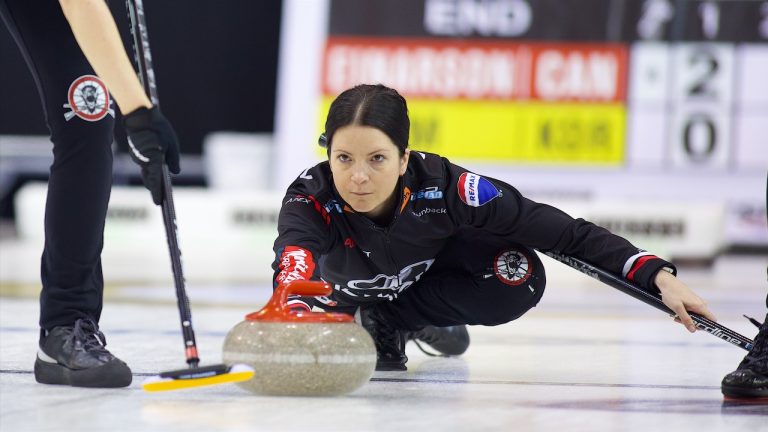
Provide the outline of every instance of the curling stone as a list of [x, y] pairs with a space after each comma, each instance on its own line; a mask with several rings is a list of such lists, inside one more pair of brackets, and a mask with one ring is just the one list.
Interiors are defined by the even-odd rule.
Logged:
[[287, 297], [291, 294], [310, 296], [328, 296], [332, 289], [327, 283], [310, 281], [295, 281], [277, 287], [271, 299], [263, 309], [248, 315], [227, 334], [223, 348], [223, 361], [228, 364], [243, 363], [252, 367], [256, 371], [252, 379], [236, 384], [251, 392], [264, 395], [325, 396], [346, 394], [363, 386], [372, 376], [376, 362], [376, 351], [372, 338], [350, 315], [337, 313], [299, 312], [291, 311], [285, 307]]

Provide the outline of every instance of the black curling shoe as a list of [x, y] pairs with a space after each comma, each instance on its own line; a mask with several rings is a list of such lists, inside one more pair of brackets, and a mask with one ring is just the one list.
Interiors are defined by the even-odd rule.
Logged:
[[[425, 326], [422, 330], [410, 333], [409, 339], [413, 340], [422, 351], [429, 355], [456, 356], [463, 354], [468, 349], [470, 342], [468, 331], [466, 325], [460, 325], [456, 326], [443, 327]], [[424, 343], [440, 354], [434, 354], [427, 351], [422, 347], [421, 343]]]
[[35, 378], [37, 382], [45, 384], [55, 384], [79, 387], [109, 388], [126, 387], [132, 383], [132, 373], [128, 366], [105, 349], [106, 340], [102, 332], [98, 331], [98, 325], [90, 319], [78, 319], [73, 326], [62, 326], [56, 327], [49, 331], [41, 341], [34, 367]]
[[365, 309], [360, 308], [360, 323], [366, 329], [373, 339], [377, 353], [376, 371], [403, 371], [407, 370], [406, 363], [408, 359], [405, 353], [405, 348], [406, 336], [405, 332], [398, 330], [392, 327], [371, 308]]
[[768, 402], [768, 314], [761, 327], [754, 341], [754, 345], [750, 351], [739, 365], [737, 370], [726, 375], [722, 381], [721, 388], [723, 395], [728, 399], [744, 399], [751, 400], [764, 398]]

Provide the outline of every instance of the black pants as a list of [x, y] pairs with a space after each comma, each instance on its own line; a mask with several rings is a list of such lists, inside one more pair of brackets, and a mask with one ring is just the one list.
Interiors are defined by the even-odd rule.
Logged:
[[[427, 325], [448, 326], [465, 324], [493, 326], [509, 322], [518, 318], [537, 304], [542, 297], [546, 283], [545, 271], [541, 261], [532, 249], [519, 245], [515, 245], [479, 230], [465, 229], [454, 236], [436, 258], [432, 267], [421, 279], [408, 288], [393, 301], [382, 301], [371, 306], [394, 327], [403, 330], [418, 330]], [[350, 313], [354, 312], [355, 306], [342, 306], [333, 309]], [[343, 305], [345, 300], [337, 298], [335, 291], [332, 299]]]
[[45, 217], [45, 241], [41, 265], [42, 284], [40, 325], [44, 329], [71, 324], [78, 318], [91, 318], [97, 321], [101, 315], [103, 284], [100, 258], [103, 242], [103, 233], [112, 180], [112, 150], [114, 114], [111, 98], [82, 53], [64, 16], [58, 1], [0, 0], [0, 15], [20, 48], [36, 83], [53, 144], [53, 163], [50, 169]]

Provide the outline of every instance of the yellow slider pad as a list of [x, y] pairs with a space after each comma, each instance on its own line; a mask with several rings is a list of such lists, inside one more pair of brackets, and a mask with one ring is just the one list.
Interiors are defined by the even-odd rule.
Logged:
[[152, 392], [169, 391], [213, 385], [245, 381], [251, 379], [255, 373], [254, 369], [249, 366], [242, 364], [236, 364], [213, 373], [203, 374], [197, 374], [195, 369], [187, 370], [188, 373], [180, 374], [178, 370], [175, 376], [163, 376], [170, 374], [167, 373], [150, 377], [145, 380], [142, 385], [143, 389], [148, 392]]

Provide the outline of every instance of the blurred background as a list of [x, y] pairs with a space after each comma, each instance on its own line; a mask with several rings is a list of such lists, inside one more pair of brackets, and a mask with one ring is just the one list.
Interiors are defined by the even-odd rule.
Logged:
[[[408, 100], [412, 123], [411, 148], [438, 153], [471, 170], [510, 183], [532, 199], [557, 205], [573, 216], [591, 220], [676, 263], [709, 266], [721, 255], [768, 257], [765, 201], [768, 161], [768, 1], [641, 0], [224, 0], [215, 2], [145, 0], [145, 8], [162, 109], [179, 134], [183, 153], [182, 174], [174, 178], [179, 228], [187, 280], [200, 284], [265, 284], [271, 277], [272, 247], [282, 192], [302, 171], [325, 157], [316, 144], [330, 102], [340, 91], [359, 83], [383, 83], [399, 89]], [[38, 285], [47, 171], [53, 157], [34, 82], [5, 27], [0, 35], [0, 285], [5, 293]], [[138, 169], [127, 156], [124, 135], [116, 131], [114, 185], [105, 233], [104, 270], [108, 285], [170, 284], [171, 276], [160, 212], [141, 185]], [[130, 53], [124, 2], [109, 1]]]

